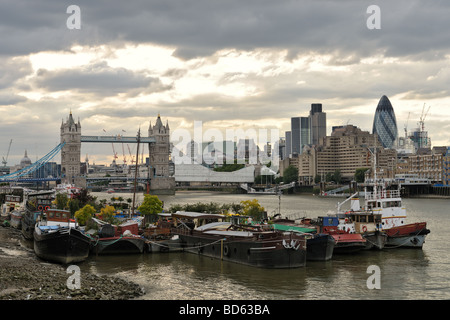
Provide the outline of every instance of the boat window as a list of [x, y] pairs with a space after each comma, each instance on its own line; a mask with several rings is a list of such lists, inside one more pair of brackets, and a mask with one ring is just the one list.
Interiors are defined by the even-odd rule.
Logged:
[[54, 217], [54, 212], [49, 212], [49, 217], [52, 218]]
[[67, 219], [67, 213], [63, 213], [62, 216], [62, 218]]
[[371, 214], [369, 217], [368, 215], [368, 222], [374, 223], [372, 222], [374, 222], [374, 218]]

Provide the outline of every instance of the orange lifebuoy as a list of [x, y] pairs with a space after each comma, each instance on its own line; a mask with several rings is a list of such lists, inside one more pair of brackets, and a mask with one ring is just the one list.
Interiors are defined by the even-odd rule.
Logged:
[[367, 227], [365, 226], [363, 226], [362, 229], [363, 232], [366, 232], [367, 231]]
[[47, 206], [45, 207], [45, 211], [49, 210], [50, 208], [51, 207]]
[[39, 205], [38, 208], [39, 211], [42, 211], [43, 210], [43, 206], [41, 205]]

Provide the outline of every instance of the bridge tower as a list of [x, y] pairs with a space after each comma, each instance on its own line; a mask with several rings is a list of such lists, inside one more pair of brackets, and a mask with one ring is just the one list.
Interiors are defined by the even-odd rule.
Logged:
[[76, 124], [70, 111], [70, 114], [66, 121], [61, 123], [60, 132], [60, 139], [61, 143], [65, 141], [65, 144], [61, 150], [61, 170], [62, 182], [65, 183], [75, 184], [77, 179], [80, 175], [80, 171], [81, 143], [81, 128], [80, 119]]
[[150, 186], [151, 193], [160, 194], [174, 194], [175, 190], [175, 181], [174, 177], [170, 177], [169, 162], [170, 164], [170, 130], [168, 120], [165, 126], [161, 120], [159, 113], [154, 126], [150, 123], [148, 133], [148, 137], [154, 138], [155, 142], [149, 144], [149, 168], [151, 185]]

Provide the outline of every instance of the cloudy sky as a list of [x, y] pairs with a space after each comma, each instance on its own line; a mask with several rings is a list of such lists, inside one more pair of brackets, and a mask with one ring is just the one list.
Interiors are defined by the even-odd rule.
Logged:
[[[93, 0], [1, 0], [0, 8], [0, 154], [5, 157], [11, 138], [12, 142], [8, 165], [18, 164], [26, 148], [32, 161], [43, 156], [59, 143], [59, 126], [71, 111], [76, 119], [80, 118], [83, 135], [123, 134], [135, 136], [140, 126], [145, 132], [160, 112], [164, 124], [168, 120], [171, 129], [192, 129], [194, 121], [202, 121], [204, 127], [222, 130], [229, 128], [279, 128], [281, 137], [289, 129], [291, 117], [308, 115], [311, 103], [322, 103], [327, 116], [328, 135], [332, 126], [350, 123], [370, 132], [376, 105], [383, 94], [388, 96], [395, 110], [400, 135], [407, 123], [409, 129], [416, 127], [425, 105], [428, 112], [425, 124], [434, 145], [450, 145], [450, 2], [443, 0], [374, 1], [352, 0], [331, 1], [323, 0], [297, 1], [249, 0], [133, 0], [123, 1]], [[87, 153], [91, 163], [111, 162], [112, 146], [83, 144], [82, 159]], [[368, 29], [367, 24], [373, 13], [367, 13], [367, 8], [374, 3], [380, 7], [380, 29]], [[67, 9], [71, 4], [80, 7], [81, 29], [69, 29], [66, 22], [74, 17]], [[122, 156], [122, 146], [116, 146], [116, 151]]]

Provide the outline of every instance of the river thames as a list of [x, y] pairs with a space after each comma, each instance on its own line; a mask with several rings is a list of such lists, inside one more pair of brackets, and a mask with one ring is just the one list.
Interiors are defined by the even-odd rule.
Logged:
[[[139, 298], [145, 300], [327, 300], [339, 299], [368, 300], [450, 300], [450, 252], [448, 248], [450, 241], [450, 199], [411, 199], [402, 200], [408, 215], [408, 222], [426, 221], [431, 232], [426, 238], [423, 249], [385, 249], [381, 251], [362, 251], [354, 254], [334, 255], [332, 260], [324, 262], [308, 262], [305, 267], [293, 269], [262, 269], [200, 256], [185, 252], [160, 253], [137, 255], [91, 257], [80, 265], [81, 269], [99, 274], [114, 275], [136, 282], [145, 289], [146, 294]], [[203, 202], [230, 203], [257, 198], [270, 216], [280, 211], [282, 216], [317, 217], [335, 209], [337, 202], [346, 198], [323, 198], [310, 195], [282, 195], [281, 200], [275, 195], [258, 195], [215, 193], [209, 192], [177, 192], [176, 196], [160, 196], [168, 209], [171, 204], [181, 204]], [[368, 270], [369, 266], [378, 266], [380, 271], [380, 289], [368, 289], [367, 280], [372, 274]], [[126, 199], [133, 196], [129, 194], [120, 194], [92, 193], [100, 199], [121, 196]], [[142, 201], [143, 196], [139, 194], [137, 202]]]

